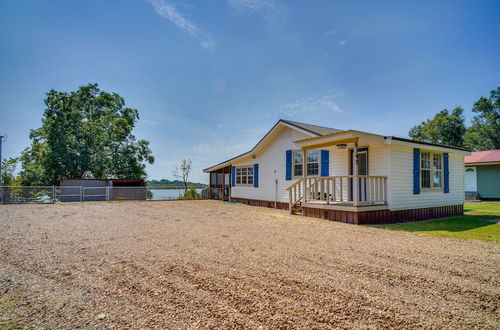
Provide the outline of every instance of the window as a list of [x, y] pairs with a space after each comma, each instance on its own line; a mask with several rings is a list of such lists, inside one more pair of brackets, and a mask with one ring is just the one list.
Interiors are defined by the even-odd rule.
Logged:
[[244, 167], [240, 167], [236, 168], [236, 184], [239, 185], [253, 185], [254, 179], [253, 167], [251, 166], [242, 166]]
[[428, 152], [422, 152], [421, 155], [421, 187], [424, 188], [430, 188], [431, 167], [430, 166], [430, 153]]
[[441, 188], [442, 186], [442, 154], [433, 154], [433, 187], [436, 188]]
[[319, 151], [317, 150], [310, 150], [306, 152], [306, 158], [307, 162], [306, 164], [307, 176], [318, 176], [319, 174]]
[[443, 158], [442, 153], [421, 152], [421, 187], [424, 189], [442, 189], [443, 167]]
[[296, 177], [302, 177], [303, 175], [303, 154], [302, 150], [295, 150], [293, 153], [293, 176]]
[[357, 152], [358, 161], [357, 166], [358, 164], [358, 175], [368, 175], [368, 155], [367, 151]]

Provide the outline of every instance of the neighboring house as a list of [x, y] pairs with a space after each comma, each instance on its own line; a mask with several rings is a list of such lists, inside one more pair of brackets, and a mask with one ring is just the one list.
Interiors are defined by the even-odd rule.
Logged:
[[472, 152], [470, 156], [465, 156], [465, 193], [468, 198], [475, 199], [500, 199], [500, 150], [489, 150], [487, 151]]
[[341, 130], [280, 119], [252, 150], [204, 170], [210, 174], [210, 193], [212, 198], [229, 200], [252, 205], [288, 209], [293, 213], [358, 224], [381, 223], [412, 221], [463, 214], [464, 192], [464, 156], [471, 154], [467, 149], [413, 141], [407, 139], [374, 134], [353, 130]]

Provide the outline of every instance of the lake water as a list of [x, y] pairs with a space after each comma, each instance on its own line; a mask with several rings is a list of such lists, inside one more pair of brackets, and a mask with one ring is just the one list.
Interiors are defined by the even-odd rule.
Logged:
[[[179, 189], [155, 189], [153, 188], [148, 190], [152, 192], [153, 196], [151, 200], [161, 200], [178, 199], [178, 198], [183, 196], [184, 194], [184, 190], [183, 188]], [[201, 193], [202, 189], [196, 189], [197, 193]]]

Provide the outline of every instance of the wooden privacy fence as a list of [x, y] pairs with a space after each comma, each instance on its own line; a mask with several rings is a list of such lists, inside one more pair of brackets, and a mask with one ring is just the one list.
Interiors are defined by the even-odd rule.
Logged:
[[349, 204], [353, 206], [377, 204], [383, 204], [387, 203], [387, 176], [381, 176], [349, 175], [351, 176], [306, 177], [303, 177], [289, 187], [288, 188], [290, 209], [299, 203], [308, 203], [312, 202], [330, 204]]

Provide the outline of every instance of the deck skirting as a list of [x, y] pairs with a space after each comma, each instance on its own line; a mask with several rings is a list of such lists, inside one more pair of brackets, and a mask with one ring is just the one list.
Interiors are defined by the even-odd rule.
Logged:
[[[329, 220], [362, 225], [367, 224], [383, 224], [405, 222], [420, 221], [455, 216], [463, 215], [463, 204], [455, 205], [403, 210], [393, 210], [385, 209], [373, 210], [370, 206], [358, 207], [358, 211], [353, 211], [347, 205], [345, 210], [341, 210], [342, 206], [336, 206], [332, 209], [322, 205], [312, 206], [309, 203], [302, 206], [302, 215]], [[289, 204], [282, 202], [276, 202], [276, 208], [274, 201], [259, 200], [231, 197], [232, 202], [242, 203], [253, 206], [257, 206], [287, 210], [289, 209]]]
[[325, 209], [306, 207], [302, 208], [303, 215], [307, 216], [348, 223], [357, 224], [382, 224], [406, 222], [418, 221], [455, 216], [463, 215], [463, 204], [458, 205], [444, 206], [425, 208], [392, 211], [390, 210], [379, 210], [355, 212], [349, 211]]
[[283, 210], [287, 210], [289, 209], [289, 205], [288, 203], [280, 202], [276, 202], [276, 208], [275, 206], [275, 202], [273, 201], [257, 200], [253, 199], [239, 198], [235, 197], [231, 197], [231, 201], [233, 202], [246, 204], [252, 206], [260, 206], [270, 208], [274, 208]]

